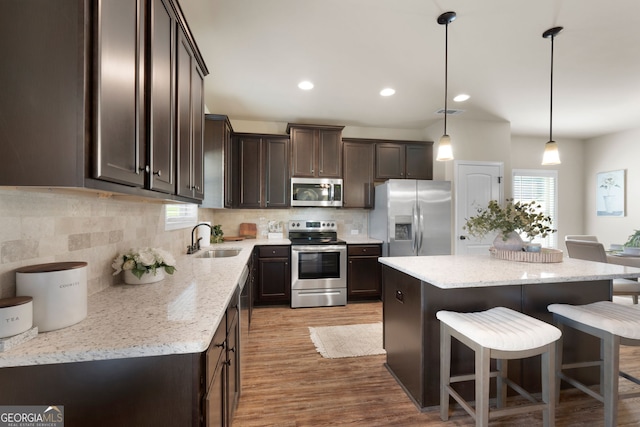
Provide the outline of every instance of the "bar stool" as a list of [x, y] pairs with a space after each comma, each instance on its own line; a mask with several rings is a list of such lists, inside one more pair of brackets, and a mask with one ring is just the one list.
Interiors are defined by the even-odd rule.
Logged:
[[[556, 386], [555, 367], [555, 343], [561, 336], [560, 330], [549, 324], [516, 311], [503, 307], [497, 307], [482, 312], [462, 313], [447, 311], [438, 311], [435, 316], [441, 321], [441, 370], [440, 415], [443, 422], [449, 419], [449, 396], [453, 397], [469, 415], [475, 419], [477, 426], [487, 426], [490, 418], [525, 413], [542, 409], [544, 426], [553, 427], [555, 423]], [[531, 357], [541, 354], [542, 376], [542, 402], [538, 401], [520, 386], [507, 378], [507, 360]], [[451, 376], [451, 336], [475, 351], [475, 374]], [[451, 383], [475, 380], [475, 410], [452, 388]], [[507, 385], [533, 403], [506, 408]], [[497, 408], [489, 408], [489, 393], [490, 377], [496, 377], [497, 391]], [[497, 360], [498, 371], [490, 372], [490, 362], [492, 358]]]
[[[635, 346], [640, 346], [640, 310], [631, 306], [627, 306], [607, 301], [601, 301], [589, 304], [576, 306], [565, 304], [552, 304], [548, 306], [548, 310], [553, 313], [554, 323], [562, 330], [567, 326], [597, 337], [601, 340], [601, 360], [589, 362], [562, 364], [562, 344], [558, 344], [556, 369], [558, 378], [564, 380], [599, 401], [604, 403], [604, 416], [605, 426], [612, 427], [617, 426], [617, 412], [618, 400], [640, 396], [640, 392], [631, 392], [620, 395], [618, 389], [620, 376], [640, 385], [640, 380], [619, 370], [619, 353], [620, 345]], [[573, 378], [567, 375], [564, 371], [571, 369], [586, 366], [600, 366], [600, 394]], [[560, 381], [557, 383], [558, 390]]]

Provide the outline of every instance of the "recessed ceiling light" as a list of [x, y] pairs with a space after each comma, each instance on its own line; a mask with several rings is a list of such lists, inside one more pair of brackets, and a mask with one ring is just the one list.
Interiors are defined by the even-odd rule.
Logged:
[[309, 90], [313, 89], [314, 85], [312, 82], [308, 81], [303, 81], [298, 84], [298, 87], [303, 90]]
[[394, 95], [395, 94], [395, 90], [391, 88], [385, 88], [380, 91], [380, 95], [385, 97]]
[[467, 94], [460, 94], [456, 96], [452, 99], [456, 102], [462, 102], [467, 100], [471, 97]]

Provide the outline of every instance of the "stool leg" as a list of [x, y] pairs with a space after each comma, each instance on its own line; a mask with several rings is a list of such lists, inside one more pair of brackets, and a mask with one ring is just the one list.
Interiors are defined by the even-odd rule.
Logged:
[[555, 404], [558, 405], [560, 397], [561, 383], [560, 374], [562, 370], [563, 356], [563, 337], [565, 333], [564, 325], [557, 321], [554, 314], [554, 325], [559, 328], [562, 334], [560, 338], [556, 341], [555, 346], [555, 392], [554, 396], [555, 400]]
[[612, 334], [605, 334], [602, 340], [603, 358], [604, 383], [603, 388], [604, 405], [605, 427], [615, 427], [617, 423], [618, 391], [619, 383], [619, 353], [620, 337]]
[[508, 360], [497, 359], [496, 361], [498, 373], [496, 380], [497, 398], [497, 408], [503, 408], [506, 403], [507, 391], [508, 387], [505, 382], [508, 375]]
[[480, 346], [475, 349], [475, 379], [476, 385], [475, 396], [476, 402], [475, 406], [476, 422], [476, 427], [484, 427], [488, 426], [489, 416], [489, 398], [490, 376], [490, 349]]
[[541, 355], [542, 395], [542, 400], [547, 404], [546, 408], [543, 412], [543, 427], [555, 427], [555, 410], [557, 397], [553, 394], [557, 391], [556, 382], [560, 383], [556, 376], [556, 343], [552, 343], [547, 346], [547, 351]]
[[451, 335], [448, 326], [441, 322], [440, 335], [441, 336], [440, 341], [440, 416], [443, 421], [447, 421], [449, 418], [449, 393], [447, 389], [450, 384], [451, 345]]

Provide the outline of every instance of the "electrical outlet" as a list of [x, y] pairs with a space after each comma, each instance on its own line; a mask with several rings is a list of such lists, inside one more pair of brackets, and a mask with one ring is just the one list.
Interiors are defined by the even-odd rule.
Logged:
[[359, 234], [359, 230], [355, 229], [356, 230], [351, 230], [351, 235], [357, 235]]

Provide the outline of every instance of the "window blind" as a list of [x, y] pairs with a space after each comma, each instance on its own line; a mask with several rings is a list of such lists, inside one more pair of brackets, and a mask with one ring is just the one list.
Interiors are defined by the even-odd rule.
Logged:
[[[541, 205], [541, 212], [551, 217], [552, 221], [552, 228], [557, 229], [558, 225], [557, 216], [557, 170], [535, 170], [513, 169], [513, 194], [514, 202], [529, 202], [534, 201]], [[557, 248], [557, 233], [552, 233], [545, 238], [537, 237], [532, 242], [541, 243], [543, 247], [548, 247]]]
[[197, 206], [196, 204], [167, 204], [165, 207], [165, 230], [172, 230], [193, 227], [197, 224], [198, 215]]

